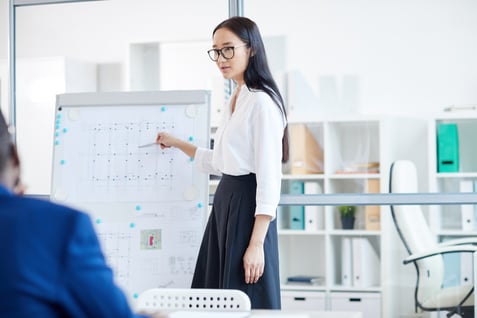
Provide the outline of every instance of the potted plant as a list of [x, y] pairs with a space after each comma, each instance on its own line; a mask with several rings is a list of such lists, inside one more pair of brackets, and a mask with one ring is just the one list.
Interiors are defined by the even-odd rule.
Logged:
[[343, 229], [353, 229], [354, 227], [356, 208], [356, 206], [339, 206], [338, 209], [340, 213], [342, 226]]

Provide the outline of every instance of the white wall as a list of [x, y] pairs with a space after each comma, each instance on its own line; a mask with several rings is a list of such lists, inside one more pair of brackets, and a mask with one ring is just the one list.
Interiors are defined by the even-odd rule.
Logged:
[[7, 57], [8, 47], [8, 20], [9, 22], [8, 0], [0, 0], [0, 59], [4, 59]]
[[206, 6], [203, 1], [185, 0], [176, 1], [160, 0], [112, 0], [108, 1], [89, 2], [29, 7], [22, 7], [17, 10], [18, 56], [28, 56], [33, 53], [38, 56], [55, 55], [62, 55], [100, 62], [108, 62], [122, 60], [129, 43], [164, 41], [178, 41], [210, 38], [211, 31], [219, 19], [226, 18], [227, 12], [227, 2], [220, 0], [209, 0]]
[[477, 104], [477, 18], [477, 0], [361, 0], [357, 1], [335, 0], [305, 1], [269, 0], [260, 2], [263, 6], [259, 7], [255, 1], [246, 1], [245, 11], [258, 22], [265, 34], [288, 34], [288, 69], [300, 69], [319, 96], [319, 77], [333, 76], [338, 82], [346, 75], [356, 75], [359, 79], [359, 107], [367, 112], [404, 113], [435, 112], [451, 104]]
[[8, 80], [8, 69], [6, 63], [6, 59], [8, 55], [8, 15], [8, 0], [0, 0], [0, 108], [3, 112], [4, 116], [8, 117], [8, 107], [7, 105], [8, 101], [7, 94], [8, 88], [7, 84]]

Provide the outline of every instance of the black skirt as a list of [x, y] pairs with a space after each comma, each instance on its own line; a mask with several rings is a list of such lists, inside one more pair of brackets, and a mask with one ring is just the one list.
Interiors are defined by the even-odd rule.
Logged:
[[246, 284], [243, 263], [243, 257], [250, 239], [255, 219], [256, 198], [256, 181], [255, 174], [240, 176], [223, 175], [215, 192], [213, 207], [205, 230], [198, 257], [191, 288], [213, 288], [238, 289], [244, 291], [251, 299], [252, 309], [281, 309], [279, 271], [278, 244], [276, 219], [271, 222], [264, 242], [265, 266], [263, 276], [254, 284]]

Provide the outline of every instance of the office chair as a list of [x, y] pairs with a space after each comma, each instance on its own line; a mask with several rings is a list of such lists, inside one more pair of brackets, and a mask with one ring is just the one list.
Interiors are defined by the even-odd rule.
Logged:
[[[416, 285], [414, 295], [415, 311], [448, 311], [447, 318], [456, 315], [466, 318], [474, 317], [474, 290], [473, 281], [466, 285], [443, 287], [444, 271], [443, 253], [472, 253], [477, 251], [477, 247], [472, 245], [477, 243], [473, 238], [466, 238], [437, 243], [435, 238], [430, 229], [420, 207], [416, 205], [391, 205], [391, 214], [399, 236], [409, 254], [403, 261], [404, 264], [414, 263], [417, 274]], [[391, 165], [389, 189], [390, 193], [417, 193], [417, 171], [413, 162], [405, 160], [398, 160]]]
[[171, 288], [154, 288], [142, 292], [138, 297], [136, 305], [138, 311], [165, 310], [177, 310], [182, 311], [186, 310], [203, 311], [251, 311], [251, 303], [247, 294], [239, 290], [229, 289], [193, 289]]

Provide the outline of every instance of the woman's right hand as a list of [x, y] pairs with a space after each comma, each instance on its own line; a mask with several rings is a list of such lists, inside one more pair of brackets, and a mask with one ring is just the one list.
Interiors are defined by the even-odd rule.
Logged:
[[161, 149], [173, 147], [177, 147], [178, 142], [179, 140], [171, 135], [165, 132], [159, 132], [156, 138], [156, 143], [160, 145]]
[[192, 158], [194, 158], [197, 147], [191, 143], [177, 138], [168, 133], [164, 132], [159, 132], [156, 139], [156, 143], [160, 145], [161, 149], [168, 148], [172, 147], [180, 149], [183, 152], [188, 156]]

